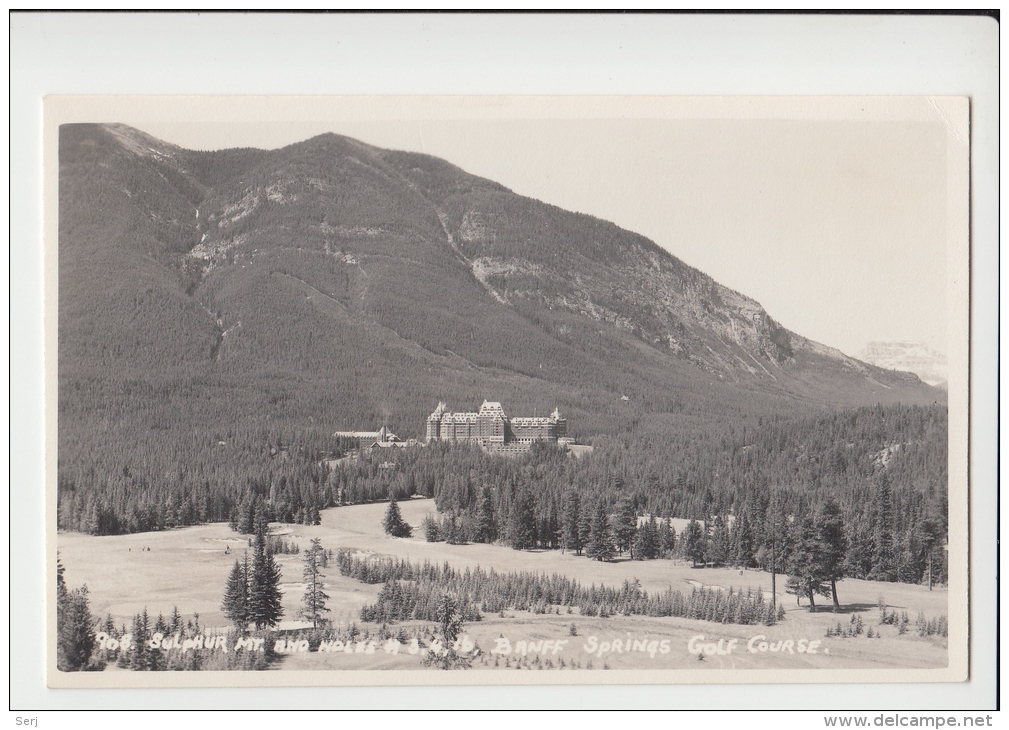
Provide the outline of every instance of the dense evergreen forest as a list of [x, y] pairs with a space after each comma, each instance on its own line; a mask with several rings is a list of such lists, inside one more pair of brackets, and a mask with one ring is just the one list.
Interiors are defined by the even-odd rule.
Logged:
[[[492, 457], [475, 448], [438, 444], [406, 449], [390, 449], [333, 461], [333, 441], [318, 429], [286, 432], [227, 430], [213, 436], [215, 446], [204, 459], [170, 458], [176, 468], [161, 474], [156, 442], [151, 454], [81, 472], [60, 468], [59, 527], [101, 534], [162, 529], [228, 519], [237, 530], [250, 533], [258, 514], [272, 521], [317, 524], [322, 508], [420, 495], [435, 498], [441, 518], [423, 527], [427, 538], [452, 542], [502, 542], [518, 549], [535, 547], [592, 553], [594, 522], [607, 524], [616, 551], [641, 559], [674, 553], [696, 561], [770, 569], [773, 545], [775, 569], [785, 571], [827, 503], [837, 505], [843, 544], [843, 576], [914, 582], [946, 580], [943, 544], [947, 527], [947, 411], [944, 407], [878, 406], [811, 417], [760, 417], [716, 424], [692, 433], [630, 433], [616, 437], [598, 436], [593, 454], [577, 459], [545, 443], [522, 458]], [[643, 530], [662, 531], [668, 517], [697, 520], [700, 536], [638, 535]]]

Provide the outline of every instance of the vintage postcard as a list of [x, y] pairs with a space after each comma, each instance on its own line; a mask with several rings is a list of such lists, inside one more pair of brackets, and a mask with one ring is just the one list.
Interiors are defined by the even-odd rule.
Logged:
[[953, 682], [967, 679], [968, 600], [967, 446], [969, 111], [966, 97], [56, 97], [45, 99], [48, 679], [50, 687], [843, 682]]

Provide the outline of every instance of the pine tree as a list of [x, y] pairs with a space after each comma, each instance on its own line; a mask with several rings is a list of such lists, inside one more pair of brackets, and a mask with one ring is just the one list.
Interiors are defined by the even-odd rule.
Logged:
[[67, 590], [63, 577], [64, 569], [58, 557], [57, 564], [57, 666], [60, 671], [78, 671], [86, 668], [91, 658], [95, 641], [95, 622], [90, 612], [88, 590], [86, 584], [79, 589]]
[[938, 520], [931, 518], [926, 518], [918, 523], [917, 528], [920, 542], [925, 550], [927, 558], [927, 565], [928, 585], [930, 592], [933, 587], [933, 571], [934, 555], [936, 546], [940, 545], [944, 536], [944, 531], [941, 524]]
[[577, 555], [581, 555], [584, 545], [582, 537], [580, 503], [580, 497], [577, 491], [572, 490], [567, 495], [562, 516], [562, 547], [567, 550], [572, 550]]
[[592, 532], [593, 516], [592, 512], [588, 507], [583, 505], [578, 527], [578, 532], [580, 541], [583, 546], [582, 554], [584, 554], [584, 548], [588, 545]]
[[746, 568], [752, 568], [755, 564], [754, 558], [756, 550], [756, 543], [752, 520], [748, 504], [741, 512], [733, 527], [733, 538], [734, 549], [733, 564]]
[[250, 569], [247, 550], [242, 562], [236, 561], [228, 578], [222, 603], [222, 613], [244, 634], [251, 617], [250, 600]]
[[700, 524], [695, 519], [691, 519], [683, 532], [680, 542], [681, 550], [684, 557], [691, 560], [693, 567], [699, 562], [703, 561], [705, 553], [705, 545], [704, 532]]
[[824, 548], [815, 522], [808, 515], [794, 521], [795, 538], [793, 546], [787, 560], [788, 577], [786, 581], [786, 592], [795, 594], [798, 606], [800, 596], [805, 596], [809, 601], [809, 611], [815, 611], [815, 594], [830, 596], [829, 583], [824, 569], [825, 561]]
[[881, 472], [878, 479], [875, 497], [875, 510], [873, 567], [869, 575], [869, 579], [883, 581], [893, 581], [897, 578], [893, 557], [893, 536], [894, 532], [893, 515], [893, 505], [889, 479], [885, 467]]
[[858, 512], [851, 514], [853, 521], [848, 532], [848, 544], [845, 559], [845, 574], [860, 579], [867, 578], [872, 570], [874, 558], [874, 534], [871, 517], [863, 513]]
[[657, 558], [661, 551], [661, 547], [658, 530], [652, 518], [650, 515], [638, 530], [634, 540], [634, 545], [632, 553], [634, 558], [640, 560], [649, 560]]
[[283, 614], [282, 597], [280, 590], [281, 571], [273, 556], [266, 551], [265, 525], [259, 523], [253, 545], [253, 556], [249, 586], [249, 618], [255, 625], [257, 629], [276, 626]]
[[548, 549], [555, 549], [558, 545], [560, 537], [560, 526], [554, 501], [551, 499], [547, 499], [545, 514], [537, 520], [536, 532], [538, 544]]
[[394, 537], [400, 537], [404, 538], [412, 536], [412, 527], [403, 520], [399, 507], [394, 496], [391, 496], [388, 508], [383, 520], [383, 528], [386, 533]]
[[422, 522], [422, 526], [424, 533], [426, 542], [438, 542], [442, 540], [437, 520], [430, 514], [426, 514]]
[[170, 629], [173, 634], [180, 632], [182, 629], [182, 616], [177, 607], [178, 606], [173, 606], [172, 612], [170, 616]]
[[637, 518], [633, 503], [627, 498], [621, 500], [617, 507], [613, 522], [613, 533], [617, 549], [621, 554], [632, 548], [634, 538], [637, 531]]
[[238, 511], [237, 522], [238, 531], [244, 534], [252, 534], [255, 528], [256, 504], [251, 494], [248, 494], [241, 504]]
[[510, 546], [517, 550], [528, 549], [536, 546], [536, 525], [535, 498], [529, 490], [523, 489], [517, 496], [512, 504], [508, 522], [508, 541]]
[[591, 532], [585, 550], [586, 555], [592, 559], [605, 562], [612, 561], [615, 555], [615, 547], [605, 503], [600, 502], [593, 517]]
[[844, 564], [847, 547], [843, 518], [840, 506], [831, 499], [822, 505], [817, 516], [817, 528], [821, 554], [821, 560], [820, 569], [823, 576], [830, 582], [831, 595], [834, 606], [839, 607], [836, 585], [836, 581], [844, 576]]
[[726, 520], [720, 515], [716, 515], [714, 519], [710, 536], [706, 543], [706, 548], [704, 552], [704, 558], [706, 563], [717, 565], [721, 565], [726, 562], [729, 554], [730, 538]]
[[447, 519], [443, 521], [443, 525], [445, 533], [445, 541], [449, 544], [455, 545], [464, 544], [466, 541], [463, 527], [457, 520], [456, 515], [450, 515]]
[[304, 551], [304, 560], [303, 575], [306, 585], [303, 606], [300, 612], [301, 616], [312, 623], [314, 629], [318, 629], [325, 621], [321, 614], [330, 612], [325, 603], [329, 596], [324, 593], [320, 563], [324, 552], [319, 538], [312, 538], [311, 547]]
[[460, 654], [456, 649], [456, 645], [463, 626], [459, 604], [455, 597], [448, 593], [443, 593], [438, 600], [438, 606], [436, 610], [436, 619], [439, 625], [438, 630], [438, 640], [441, 645], [440, 653], [430, 652], [424, 656], [423, 663], [429, 666], [435, 666], [443, 670], [469, 668], [471, 664], [471, 657]]
[[128, 668], [134, 671], [148, 671], [158, 668], [158, 661], [160, 653], [151, 650], [148, 644], [151, 637], [150, 622], [146, 606], [142, 612], [134, 616], [132, 628], [132, 651], [127, 661]]
[[492, 494], [490, 490], [485, 487], [482, 492], [477, 516], [475, 542], [486, 543], [493, 543], [497, 538], [497, 526]]
[[153, 633], [161, 633], [163, 637], [169, 633], [169, 627], [162, 613], [159, 613], [157, 618], [155, 621], [153, 629]]
[[660, 547], [660, 555], [663, 557], [670, 557], [674, 555], [676, 544], [676, 538], [675, 531], [672, 527], [668, 518], [660, 518], [658, 529], [658, 539]]

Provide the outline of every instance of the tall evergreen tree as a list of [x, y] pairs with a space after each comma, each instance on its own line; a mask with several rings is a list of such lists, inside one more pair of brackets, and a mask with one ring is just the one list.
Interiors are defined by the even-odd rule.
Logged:
[[618, 503], [613, 520], [613, 534], [617, 550], [622, 553], [632, 548], [637, 529], [637, 518], [634, 506], [630, 499], [624, 498]]
[[734, 553], [732, 563], [746, 569], [755, 566], [756, 538], [753, 526], [753, 522], [748, 503], [741, 511], [733, 526], [733, 541]]
[[821, 507], [817, 516], [817, 528], [821, 554], [821, 561], [820, 568], [823, 575], [830, 583], [831, 595], [834, 606], [839, 607], [836, 585], [837, 580], [844, 576], [844, 569], [845, 557], [848, 544], [845, 532], [841, 508], [834, 500], [828, 499]]
[[463, 628], [462, 616], [457, 599], [451, 594], [446, 592], [441, 595], [438, 601], [435, 617], [438, 623], [438, 640], [441, 645], [441, 653], [430, 652], [424, 656], [423, 663], [445, 670], [470, 668], [472, 658], [457, 651], [456, 645]]
[[944, 531], [939, 521], [933, 518], [926, 518], [918, 523], [919, 540], [926, 554], [927, 562], [927, 572], [928, 586], [930, 591], [932, 590], [934, 577], [933, 573], [934, 555], [936, 547], [940, 545], [944, 537]]
[[422, 528], [427, 542], [438, 542], [443, 539], [439, 527], [438, 522], [432, 514], [426, 514], [422, 522]]
[[383, 528], [386, 533], [394, 537], [400, 537], [404, 538], [412, 536], [412, 527], [403, 520], [399, 507], [394, 496], [390, 497], [389, 505], [383, 520]]
[[703, 529], [696, 519], [691, 519], [681, 535], [680, 546], [684, 558], [691, 560], [693, 567], [704, 560], [705, 552], [705, 537]]
[[660, 548], [660, 555], [663, 557], [673, 557], [676, 546], [676, 534], [668, 518], [664, 517], [659, 520], [659, 522], [657, 534]]
[[717, 565], [725, 564], [728, 560], [730, 547], [730, 537], [727, 522], [721, 515], [716, 515], [712, 527], [710, 537], [706, 542], [705, 557], [705, 562]]
[[651, 560], [657, 558], [661, 551], [658, 529], [650, 515], [637, 531], [634, 541], [632, 553], [634, 559], [643, 560]]
[[329, 597], [323, 590], [321, 563], [324, 552], [319, 538], [312, 538], [310, 547], [304, 551], [304, 558], [303, 577], [306, 585], [303, 604], [300, 614], [306, 621], [311, 621], [314, 629], [318, 629], [326, 621], [321, 614], [330, 612], [325, 603]]
[[153, 671], [162, 669], [162, 653], [151, 649], [148, 643], [151, 638], [151, 622], [145, 606], [142, 612], [135, 615], [132, 627], [132, 648], [126, 660], [128, 668], [134, 671]]
[[250, 620], [250, 570], [248, 552], [246, 551], [242, 561], [236, 560], [227, 580], [224, 596], [222, 602], [222, 612], [236, 627], [240, 632], [244, 633]]
[[566, 495], [562, 517], [562, 547], [567, 550], [574, 551], [576, 555], [581, 555], [584, 545], [581, 527], [582, 518], [580, 506], [580, 497], [577, 491], [573, 489]]
[[272, 554], [267, 554], [266, 547], [265, 526], [259, 525], [253, 543], [253, 555], [249, 585], [249, 617], [258, 629], [276, 626], [283, 615], [282, 596], [280, 589], [281, 572]]
[[177, 607], [178, 606], [173, 606], [172, 612], [170, 615], [170, 629], [173, 634], [182, 631], [182, 616]]
[[798, 606], [800, 596], [805, 596], [809, 601], [809, 611], [815, 611], [815, 594], [830, 596], [830, 587], [825, 571], [825, 559], [823, 547], [815, 522], [809, 515], [796, 519], [794, 526], [795, 539], [787, 560], [788, 577], [786, 581], [786, 592], [796, 595]]
[[95, 640], [95, 622], [90, 611], [88, 590], [86, 585], [74, 590], [68, 590], [64, 581], [64, 569], [58, 557], [57, 564], [57, 666], [60, 671], [78, 671], [86, 668], [93, 652]]
[[893, 550], [894, 520], [892, 495], [888, 476], [885, 466], [881, 471], [877, 480], [877, 486], [874, 498], [875, 513], [874, 528], [874, 546], [873, 567], [869, 575], [870, 579], [882, 581], [894, 581], [896, 577]]
[[476, 521], [476, 534], [474, 537], [474, 542], [487, 543], [493, 543], [497, 538], [497, 526], [492, 494], [489, 488], [485, 487], [482, 491]]
[[608, 562], [613, 560], [616, 550], [609, 518], [605, 503], [600, 501], [596, 509], [592, 523], [590, 536], [585, 548], [586, 555], [594, 560]]
[[511, 547], [517, 550], [535, 547], [537, 539], [536, 528], [535, 498], [529, 489], [523, 488], [513, 501], [508, 521], [508, 542]]

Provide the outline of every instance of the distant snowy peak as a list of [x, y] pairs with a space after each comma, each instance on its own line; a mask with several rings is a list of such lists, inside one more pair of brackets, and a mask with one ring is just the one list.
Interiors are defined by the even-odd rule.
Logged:
[[882, 368], [911, 372], [919, 376], [922, 381], [934, 386], [945, 386], [947, 379], [947, 362], [945, 356], [929, 348], [924, 342], [869, 342], [859, 355], [859, 359]]

